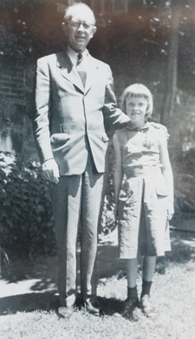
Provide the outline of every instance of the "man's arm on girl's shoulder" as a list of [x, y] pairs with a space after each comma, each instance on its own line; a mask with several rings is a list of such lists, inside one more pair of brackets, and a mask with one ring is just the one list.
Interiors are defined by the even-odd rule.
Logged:
[[117, 104], [116, 97], [114, 91], [114, 82], [111, 69], [109, 65], [106, 65], [106, 69], [104, 70], [106, 75], [106, 84], [104, 101], [103, 112], [104, 117], [106, 125], [106, 126], [110, 126], [111, 125], [114, 130], [120, 129], [123, 128], [129, 124], [130, 120], [128, 116], [118, 108], [117, 109]]
[[160, 137], [159, 140], [160, 155], [160, 159], [162, 166], [162, 173], [166, 181], [168, 187], [169, 193], [168, 212], [168, 216], [169, 220], [171, 219], [174, 213], [174, 200], [173, 181], [173, 176], [172, 169], [169, 157], [168, 149], [167, 144], [167, 137], [165, 131], [161, 130], [161, 131], [159, 134]]
[[116, 132], [113, 137], [113, 142], [115, 158], [115, 162], [114, 179], [114, 186], [115, 204], [115, 208], [114, 212], [115, 216], [115, 220], [117, 218], [118, 206], [118, 202], [119, 194], [121, 186], [122, 180], [122, 161], [120, 145], [118, 139]]

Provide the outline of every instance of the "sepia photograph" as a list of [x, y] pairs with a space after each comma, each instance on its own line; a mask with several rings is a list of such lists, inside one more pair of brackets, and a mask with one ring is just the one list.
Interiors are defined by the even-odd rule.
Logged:
[[7, 339], [186, 339], [195, 338], [195, 2], [190, 0], [0, 0], [0, 338]]

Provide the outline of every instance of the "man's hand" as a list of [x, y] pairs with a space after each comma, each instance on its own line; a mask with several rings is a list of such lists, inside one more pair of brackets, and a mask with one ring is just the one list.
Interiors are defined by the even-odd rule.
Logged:
[[55, 160], [54, 159], [50, 159], [46, 161], [42, 164], [43, 178], [46, 180], [48, 180], [53, 182], [57, 184], [59, 181], [59, 169], [57, 164]]
[[167, 210], [167, 219], [169, 222], [172, 218], [174, 213], [174, 208], [173, 207]]

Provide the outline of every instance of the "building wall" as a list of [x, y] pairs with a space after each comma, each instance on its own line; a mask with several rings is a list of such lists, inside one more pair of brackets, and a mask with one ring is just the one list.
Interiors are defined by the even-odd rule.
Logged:
[[24, 87], [25, 81], [25, 72], [23, 66], [19, 64], [14, 64], [10, 65], [10, 63], [7, 68], [5, 64], [6, 63], [0, 62], [1, 73], [0, 82], [0, 100], [4, 102], [17, 102], [24, 103], [25, 99], [25, 91]]
[[30, 65], [28, 72], [22, 61], [19, 62], [0, 60], [0, 71], [1, 75], [0, 80], [0, 152], [16, 152], [21, 153], [25, 151], [30, 154], [36, 153], [32, 132], [32, 123], [33, 101], [33, 65]]

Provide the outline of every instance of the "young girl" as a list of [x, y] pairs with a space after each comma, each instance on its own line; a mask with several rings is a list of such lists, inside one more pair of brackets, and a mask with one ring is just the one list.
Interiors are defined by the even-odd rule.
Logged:
[[[119, 220], [119, 258], [126, 259], [127, 267], [128, 297], [125, 302], [124, 315], [132, 316], [132, 312], [136, 306], [140, 306], [145, 314], [149, 317], [156, 316], [156, 311], [150, 300], [150, 292], [156, 261], [156, 256], [163, 256], [165, 251], [170, 250], [170, 244], [168, 219], [169, 221], [174, 213], [173, 200], [173, 180], [172, 171], [167, 148], [167, 132], [166, 127], [146, 120], [151, 116], [153, 108], [153, 101], [151, 92], [142, 84], [135, 84], [126, 88], [122, 95], [121, 108], [129, 117], [131, 121], [130, 125], [124, 129], [116, 131], [113, 139], [115, 154], [115, 170], [114, 177], [115, 199], [115, 215]], [[138, 256], [143, 256], [143, 276], [141, 297], [139, 302], [136, 283], [137, 278], [138, 260]]]

